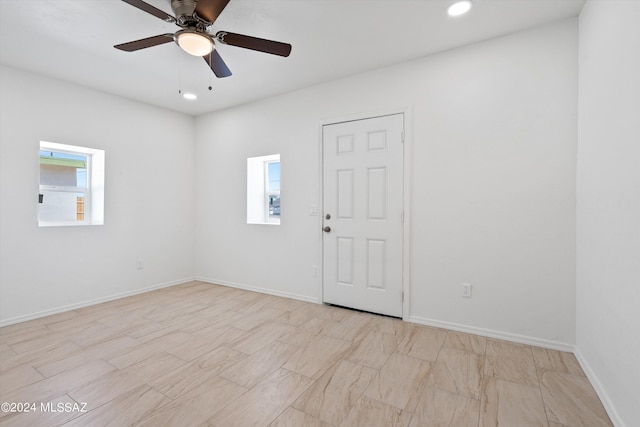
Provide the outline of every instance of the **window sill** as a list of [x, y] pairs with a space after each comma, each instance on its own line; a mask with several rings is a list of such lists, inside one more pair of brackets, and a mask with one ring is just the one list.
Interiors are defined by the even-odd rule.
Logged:
[[84, 222], [39, 222], [38, 225], [40, 227], [71, 227], [92, 226], [96, 226], [103, 225], [102, 221], [101, 223]]

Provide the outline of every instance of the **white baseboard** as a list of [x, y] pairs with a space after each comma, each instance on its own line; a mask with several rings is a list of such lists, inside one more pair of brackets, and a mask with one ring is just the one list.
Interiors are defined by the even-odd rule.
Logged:
[[406, 320], [414, 323], [441, 328], [498, 339], [524, 344], [567, 352], [574, 352], [574, 345], [562, 342], [548, 340], [500, 331], [492, 330], [454, 323], [447, 322], [410, 315]]
[[577, 346], [575, 346], [574, 353], [582, 369], [596, 392], [602, 403], [611, 421], [615, 427], [626, 427], [626, 424], [622, 420], [618, 414], [613, 403], [606, 392], [599, 379]]
[[184, 278], [173, 281], [159, 284], [135, 290], [112, 295], [58, 307], [30, 314], [6, 319], [0, 320], [0, 327], [6, 326], [56, 314], [77, 309], [94, 305], [135, 295], [188, 282], [195, 280], [194, 278]]
[[221, 285], [239, 289], [251, 291], [265, 294], [293, 299], [312, 303], [321, 304], [322, 302], [320, 299], [303, 295], [279, 291], [268, 288], [226, 281], [202, 277], [196, 277], [195, 280], [207, 283]]

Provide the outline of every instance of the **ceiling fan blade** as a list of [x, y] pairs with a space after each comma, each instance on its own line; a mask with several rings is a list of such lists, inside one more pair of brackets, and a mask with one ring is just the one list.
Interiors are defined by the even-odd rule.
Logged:
[[232, 74], [231, 72], [221, 57], [215, 49], [211, 53], [204, 56], [203, 57], [214, 73], [218, 78], [222, 78], [231, 76]]
[[174, 41], [174, 35], [169, 33], [142, 39], [121, 44], [113, 46], [117, 49], [129, 52], [135, 51], [146, 48], [163, 44]]
[[195, 10], [196, 14], [200, 17], [203, 18], [209, 22], [213, 23], [221, 13], [226, 6], [230, 0], [198, 0]]
[[250, 36], [223, 31], [219, 31], [216, 35], [217, 40], [225, 44], [244, 48], [281, 56], [288, 57], [291, 51], [292, 47], [290, 44], [269, 40], [254, 37]]
[[139, 9], [157, 17], [165, 21], [170, 22], [176, 22], [176, 19], [172, 16], [161, 10], [141, 0], [121, 0]]

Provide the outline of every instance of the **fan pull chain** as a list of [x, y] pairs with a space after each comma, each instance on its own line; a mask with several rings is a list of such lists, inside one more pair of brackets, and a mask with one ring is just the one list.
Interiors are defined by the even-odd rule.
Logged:
[[181, 85], [182, 87], [181, 70], [181, 56], [179, 53], [178, 58], [178, 94], [180, 95], [182, 94]]
[[212, 91], [212, 76], [211, 67], [212, 63], [213, 51], [209, 53], [209, 68], [208, 72], [209, 80], [209, 85], [208, 87], [209, 91]]

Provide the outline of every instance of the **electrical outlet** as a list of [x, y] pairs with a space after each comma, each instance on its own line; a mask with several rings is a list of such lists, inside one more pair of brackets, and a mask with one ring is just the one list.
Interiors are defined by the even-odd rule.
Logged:
[[313, 265], [312, 268], [312, 273], [313, 277], [318, 277], [319, 273], [318, 267], [317, 265]]
[[472, 288], [471, 284], [462, 284], [462, 297], [467, 298], [471, 298], [472, 296]]
[[142, 259], [138, 259], [137, 262], [137, 269], [141, 269], [145, 268], [143, 266], [143, 261]]

